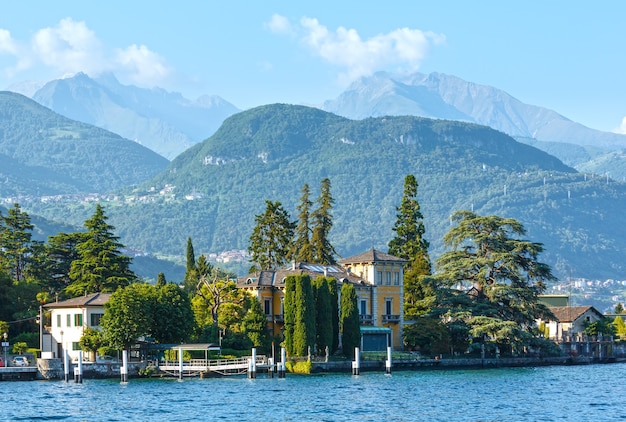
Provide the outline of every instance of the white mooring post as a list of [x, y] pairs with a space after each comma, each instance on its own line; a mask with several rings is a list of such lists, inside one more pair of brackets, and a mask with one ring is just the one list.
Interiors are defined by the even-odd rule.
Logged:
[[352, 374], [355, 375], [359, 375], [360, 373], [360, 355], [359, 348], [355, 346], [355, 353], [354, 360], [352, 363]]
[[69, 380], [69, 372], [70, 368], [69, 361], [69, 356], [67, 350], [64, 349], [63, 351], [64, 369], [64, 378], [65, 382], [68, 382]]
[[74, 370], [74, 381], [77, 383], [82, 383], [83, 379], [83, 352], [79, 351], [78, 363], [76, 368]]
[[124, 383], [128, 382], [128, 351], [123, 349], [122, 354], [122, 365], [120, 369], [121, 382]]
[[183, 352], [181, 347], [178, 348], [179, 366], [179, 380], [182, 380], [183, 378]]
[[269, 357], [268, 360], [268, 376], [269, 378], [273, 378], [274, 376], [274, 361], [273, 357]]
[[392, 360], [391, 347], [387, 347], [387, 351], [386, 370], [386, 374], [391, 374]]
[[281, 348], [281, 360], [278, 365], [278, 377], [281, 378], [285, 378], [286, 372], [286, 350], [285, 348]]
[[248, 374], [248, 378], [253, 379], [257, 378], [256, 377], [256, 348], [252, 348], [252, 355], [250, 361]]

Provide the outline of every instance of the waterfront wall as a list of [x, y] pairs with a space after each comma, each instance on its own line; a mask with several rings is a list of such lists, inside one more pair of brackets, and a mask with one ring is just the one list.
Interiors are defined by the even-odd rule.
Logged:
[[[121, 363], [97, 363], [85, 362], [83, 365], [83, 379], [90, 379], [118, 378], [121, 377], [120, 371]], [[37, 359], [38, 379], [55, 380], [63, 380], [65, 375], [63, 361], [62, 359], [57, 358], [55, 359]], [[137, 377], [140, 371], [146, 368], [146, 362], [128, 362], [128, 377]], [[69, 369], [69, 378], [74, 379], [74, 370], [78, 363], [72, 362]]]

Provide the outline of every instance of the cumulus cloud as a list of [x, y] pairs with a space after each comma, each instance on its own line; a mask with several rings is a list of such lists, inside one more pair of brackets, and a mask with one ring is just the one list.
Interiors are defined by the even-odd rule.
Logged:
[[[275, 14], [272, 18], [275, 28], [295, 28], [302, 42], [315, 54], [328, 63], [342, 69], [340, 79], [345, 83], [380, 70], [409, 71], [416, 71], [426, 56], [431, 45], [445, 42], [445, 36], [440, 34], [407, 28], [396, 29], [390, 32], [363, 39], [356, 30], [340, 27], [333, 31], [321, 24], [317, 19], [305, 17], [300, 20], [299, 25], [295, 26], [291, 25], [286, 18]], [[284, 32], [276, 30], [277, 33]]]
[[68, 17], [60, 21], [57, 25], [40, 29], [34, 34], [29, 42], [20, 43], [11, 38], [11, 34], [6, 30], [0, 28], [0, 54], [5, 53], [15, 57], [16, 65], [2, 70], [15, 76], [22, 70], [42, 65], [56, 73], [65, 75], [80, 72], [84, 72], [93, 76], [106, 72], [112, 72], [123, 75], [135, 84], [147, 86], [153, 86], [166, 78], [170, 72], [163, 58], [150, 50], [147, 46], [133, 44], [124, 48], [107, 49], [93, 31], [83, 21], [76, 21]]
[[283, 34], [291, 34], [293, 31], [290, 21], [285, 17], [277, 14], [274, 14], [269, 21], [265, 25], [268, 29], [274, 33]]
[[621, 125], [613, 130], [614, 133], [622, 134], [626, 134], [626, 118], [625, 116], [622, 120]]

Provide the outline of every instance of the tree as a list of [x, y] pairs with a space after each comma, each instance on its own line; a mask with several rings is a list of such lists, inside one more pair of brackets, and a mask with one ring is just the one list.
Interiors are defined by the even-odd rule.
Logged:
[[331, 311], [332, 338], [331, 347], [331, 354], [336, 353], [339, 347], [340, 321], [339, 323], [339, 294], [337, 282], [336, 278], [329, 277], [325, 277], [329, 292]]
[[295, 224], [290, 221], [290, 217], [287, 211], [285, 211], [280, 202], [273, 202], [266, 200], [266, 209], [264, 213], [256, 216], [255, 219], [256, 224], [250, 239], [250, 245], [248, 250], [251, 254], [251, 258], [261, 270], [266, 270], [280, 267], [285, 263], [288, 255], [293, 235]]
[[267, 327], [267, 319], [263, 312], [260, 302], [253, 298], [251, 301], [250, 307], [242, 321], [243, 331], [250, 340], [253, 346], [258, 348], [265, 352], [270, 351], [271, 345], [271, 339]]
[[163, 272], [159, 272], [157, 276], [156, 287], [159, 288], [160, 288], [166, 285], [167, 281]]
[[293, 346], [294, 336], [295, 318], [296, 314], [295, 311], [296, 307], [295, 303], [296, 277], [295, 275], [286, 276], [283, 302], [284, 314], [284, 346], [288, 355], [293, 356], [294, 354], [294, 344]]
[[115, 348], [129, 350], [140, 336], [150, 335], [153, 323], [153, 317], [152, 306], [155, 302], [155, 290], [153, 286], [142, 283], [134, 283], [116, 290], [105, 305], [105, 312], [101, 320], [101, 324], [107, 342]]
[[346, 357], [350, 359], [354, 358], [355, 347], [358, 347], [360, 343], [360, 320], [358, 310], [356, 290], [352, 284], [344, 281], [341, 291], [341, 310], [340, 323], [341, 327], [343, 352]]
[[622, 340], [626, 340], [626, 324], [621, 316], [616, 316], [613, 322], [613, 323], [615, 330], [616, 335]]
[[314, 288], [316, 325], [316, 343], [318, 354], [324, 354], [327, 346], [330, 350], [332, 348], [333, 340], [333, 327], [331, 297], [329, 287], [325, 277], [319, 277], [314, 280], [313, 284]]
[[95, 360], [95, 355], [100, 348], [106, 344], [106, 341], [102, 332], [98, 330], [88, 326], [83, 328], [83, 333], [79, 341], [79, 344], [82, 350], [87, 352], [93, 355], [91, 361]]
[[190, 295], [194, 293], [198, 282], [199, 278], [198, 274], [194, 249], [190, 236], [187, 240], [186, 255], [186, 270], [183, 285], [186, 292]]
[[106, 223], [108, 218], [104, 214], [102, 207], [98, 204], [94, 215], [84, 223], [87, 230], [84, 238], [77, 246], [79, 258], [71, 263], [70, 277], [73, 282], [66, 288], [66, 292], [73, 296], [98, 292], [114, 292], [117, 288], [127, 286], [136, 280], [136, 276], [130, 269], [131, 258], [120, 253], [123, 246], [113, 234], [114, 227]]
[[333, 224], [331, 211], [334, 201], [330, 192], [331, 184], [330, 179], [326, 178], [321, 181], [321, 190], [319, 198], [317, 200], [317, 209], [312, 213], [313, 224], [311, 242], [313, 250], [313, 262], [326, 265], [332, 265], [336, 264], [336, 252], [329, 240], [329, 234]]
[[310, 276], [306, 275], [297, 275], [295, 278], [295, 292], [293, 305], [295, 306], [295, 311], [293, 339], [293, 352], [295, 356], [306, 356], [309, 348], [314, 348], [316, 336], [315, 330], [316, 326], [315, 319], [315, 305]]
[[151, 306], [153, 318], [151, 325], [150, 332], [155, 341], [159, 343], [181, 343], [188, 340], [194, 328], [194, 317], [189, 296], [182, 291], [179, 286], [173, 283], [167, 283], [163, 285], [155, 287], [156, 293], [154, 299], [154, 304]]
[[298, 208], [298, 223], [295, 229], [295, 238], [290, 249], [288, 257], [290, 259], [301, 262], [313, 262], [313, 248], [311, 243], [310, 214], [312, 203], [309, 199], [309, 185], [305, 184], [302, 189], [302, 194]]
[[404, 183], [404, 191], [400, 206], [396, 208], [398, 217], [392, 230], [397, 234], [389, 243], [389, 254], [408, 260], [404, 275], [404, 312], [406, 318], [415, 318], [428, 312], [425, 300], [432, 295], [425, 277], [431, 274], [431, 265], [428, 252], [429, 242], [424, 239], [425, 229], [419, 203], [417, 199], [418, 184], [414, 175], [406, 175]]
[[31, 248], [31, 233], [34, 226], [31, 224], [29, 215], [21, 210], [19, 204], [15, 203], [13, 208], [8, 209], [8, 216], [1, 216], [0, 233], [0, 264], [3, 264], [9, 271], [14, 281], [18, 283], [24, 279], [24, 274]]
[[79, 259], [78, 245], [86, 239], [86, 233], [75, 232], [73, 233], [59, 233], [53, 236], [49, 236], [46, 246], [47, 263], [49, 276], [47, 286], [46, 286], [50, 293], [54, 295], [61, 294], [71, 283], [70, 273], [72, 262]]
[[615, 307], [614, 311], [616, 315], [617, 314], [623, 314], [625, 310], [624, 309], [624, 305], [623, 307], [622, 303], [618, 303]]
[[470, 328], [471, 333], [501, 338], [504, 332], [513, 335], [516, 341], [526, 341], [522, 332], [530, 333], [532, 327], [538, 318], [549, 318], [553, 316], [547, 307], [538, 301], [538, 297], [545, 289], [545, 283], [554, 280], [549, 266], [538, 261], [538, 256], [543, 250], [543, 245], [518, 238], [526, 233], [523, 225], [514, 219], [491, 216], [484, 217], [468, 211], [459, 211], [452, 217], [456, 224], [444, 237], [445, 245], [453, 250], [445, 252], [436, 263], [439, 271], [437, 277], [444, 286], [466, 285], [474, 288], [473, 296], [452, 294], [447, 296], [447, 301], [454, 300], [460, 307], [448, 307], [448, 319], [462, 319]]
[[450, 336], [449, 332], [446, 326], [438, 319], [426, 317], [420, 317], [413, 324], [405, 326], [403, 333], [403, 338], [405, 346], [411, 350], [416, 350], [426, 355], [436, 355], [449, 352]]

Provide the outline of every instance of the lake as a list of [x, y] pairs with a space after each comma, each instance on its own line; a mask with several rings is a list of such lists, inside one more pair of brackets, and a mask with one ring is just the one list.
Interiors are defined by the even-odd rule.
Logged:
[[101, 421], [137, 420], [163, 421], [168, 420], [277, 421], [417, 421], [479, 420], [484, 421], [626, 420], [626, 407], [624, 403], [626, 363], [576, 366], [558, 366], [531, 368], [507, 368], [468, 370], [397, 371], [390, 375], [376, 372], [366, 372], [357, 377], [347, 374], [331, 374], [300, 376], [288, 374], [285, 379], [269, 378], [263, 373], [253, 380], [241, 377], [203, 379], [192, 378], [181, 381], [173, 379], [132, 379], [125, 385], [116, 380], [85, 380], [83, 384], [59, 381], [0, 382], [0, 420], [78, 420]]

